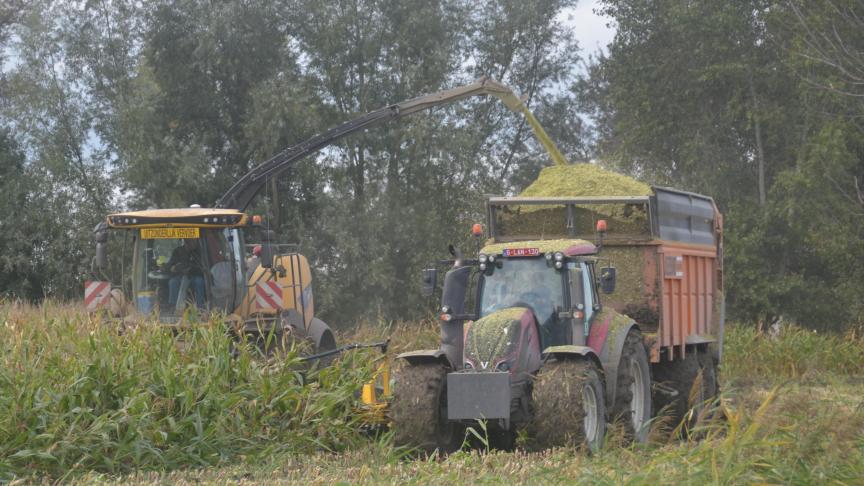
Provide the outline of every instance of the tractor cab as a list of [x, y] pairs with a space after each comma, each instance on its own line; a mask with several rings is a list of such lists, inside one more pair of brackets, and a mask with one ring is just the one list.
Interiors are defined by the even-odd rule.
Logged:
[[595, 282], [595, 268], [597, 248], [587, 240], [575, 240], [529, 241], [516, 243], [489, 245], [481, 250], [478, 260], [481, 275], [477, 290], [477, 317], [481, 319], [504, 309], [517, 307], [530, 309], [536, 320], [540, 336], [541, 350], [553, 346], [584, 343], [592, 318], [600, 308]]
[[199, 314], [218, 312], [229, 314], [239, 306], [246, 293], [247, 272], [242, 227], [247, 224], [247, 214], [228, 209], [184, 208], [128, 212], [108, 215], [107, 222], [109, 229], [127, 231], [127, 241], [131, 241], [131, 304], [141, 314], [157, 313], [162, 322], [176, 322], [188, 308], [196, 308]]

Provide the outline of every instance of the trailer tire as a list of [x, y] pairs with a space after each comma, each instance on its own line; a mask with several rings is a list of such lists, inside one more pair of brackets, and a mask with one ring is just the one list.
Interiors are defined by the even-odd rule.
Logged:
[[650, 431], [650, 423], [652, 416], [652, 403], [650, 366], [641, 333], [638, 329], [632, 329], [626, 336], [617, 370], [616, 392], [612, 414], [612, 419], [623, 426], [626, 440], [641, 443], [646, 442]]
[[[676, 397], [656, 393], [654, 399], [655, 409], [659, 411], [666, 409], [668, 420], [667, 425], [671, 430], [681, 426], [682, 432], [687, 433], [702, 417], [706, 404], [713, 400], [717, 395], [716, 366], [713, 359], [708, 352], [700, 350], [694, 350], [689, 352], [683, 360], [668, 361], [659, 363], [654, 367], [654, 377], [657, 382], [668, 386], [678, 392]], [[698, 384], [698, 388], [693, 388]]]
[[393, 394], [390, 404], [390, 417], [393, 425], [395, 445], [419, 450], [431, 455], [435, 451], [442, 453], [448, 453], [456, 450], [461, 444], [462, 437], [458, 432], [458, 425], [447, 420], [447, 410], [446, 379], [448, 368], [440, 362], [429, 362], [414, 364], [402, 360], [393, 371], [394, 385]]
[[559, 446], [586, 446], [591, 450], [597, 450], [602, 446], [605, 435], [606, 426], [605, 399], [603, 380], [596, 364], [589, 360], [566, 360], [548, 362], [541, 368], [533, 382], [532, 399], [533, 416], [529, 430], [532, 441], [537, 449], [543, 449]]
[[710, 406], [719, 395], [719, 384], [718, 379], [717, 364], [709, 350], [700, 350], [697, 354], [699, 365], [702, 371], [703, 407], [703, 414], [706, 410], [709, 412], [714, 408]]

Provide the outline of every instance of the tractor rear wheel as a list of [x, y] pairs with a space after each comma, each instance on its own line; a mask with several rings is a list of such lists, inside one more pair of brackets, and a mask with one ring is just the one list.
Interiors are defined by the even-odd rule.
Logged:
[[393, 372], [394, 383], [393, 394], [390, 404], [390, 416], [394, 430], [394, 440], [396, 445], [418, 449], [430, 454], [437, 450], [442, 453], [452, 452], [460, 446], [462, 438], [458, 432], [458, 426], [447, 420], [447, 404], [446, 377], [448, 368], [440, 363], [431, 363], [411, 364], [406, 361], [401, 361]]
[[606, 430], [604, 387], [598, 367], [592, 362], [585, 360], [563, 360], [546, 363], [535, 378], [532, 393], [533, 417], [530, 430], [533, 441], [537, 447], [543, 449], [556, 446], [585, 445], [594, 451], [602, 445]]
[[628, 332], [618, 367], [615, 398], [612, 414], [613, 419], [621, 423], [624, 427], [625, 437], [628, 441], [645, 442], [650, 431], [649, 424], [652, 416], [651, 378], [648, 358], [640, 331], [635, 329]]

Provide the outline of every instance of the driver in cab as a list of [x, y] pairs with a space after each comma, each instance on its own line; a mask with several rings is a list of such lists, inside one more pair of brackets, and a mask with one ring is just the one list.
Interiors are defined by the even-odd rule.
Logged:
[[183, 244], [175, 248], [167, 264], [167, 268], [171, 275], [169, 282], [169, 306], [175, 306], [178, 300], [180, 288], [183, 278], [187, 278], [195, 296], [197, 308], [205, 308], [205, 285], [203, 276], [201, 255], [197, 238], [183, 239]]
[[548, 275], [542, 271], [535, 271], [530, 273], [527, 279], [528, 284], [521, 293], [520, 298], [532, 308], [537, 318], [538, 324], [543, 325], [549, 320], [554, 310], [553, 305], [552, 292], [547, 285]]

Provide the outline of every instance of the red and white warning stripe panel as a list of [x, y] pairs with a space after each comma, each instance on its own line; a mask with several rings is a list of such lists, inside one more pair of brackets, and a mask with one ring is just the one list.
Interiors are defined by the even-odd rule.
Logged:
[[84, 298], [86, 310], [92, 312], [109, 304], [111, 287], [109, 281], [85, 281], [85, 289]]
[[284, 308], [283, 294], [281, 286], [275, 281], [267, 281], [256, 284], [256, 304], [259, 309], [269, 310], [270, 309], [278, 310]]

